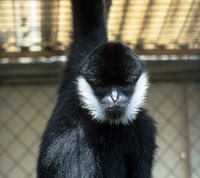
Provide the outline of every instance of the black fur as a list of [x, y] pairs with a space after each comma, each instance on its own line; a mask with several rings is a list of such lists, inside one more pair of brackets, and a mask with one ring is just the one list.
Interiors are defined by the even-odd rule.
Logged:
[[[99, 89], [100, 84], [105, 85], [114, 86], [112, 85], [119, 86], [119, 85], [123, 86], [132, 81], [135, 76], [137, 80], [141, 74], [144, 70], [144, 63], [140, 60], [138, 58], [129, 48], [121, 43], [117, 43], [111, 42], [102, 45], [96, 49], [88, 56], [88, 60], [86, 61], [85, 62], [84, 67], [81, 68], [81, 75], [82, 75], [89, 81], [87, 82], [94, 81], [90, 83], [92, 87], [94, 82], [97, 86], [93, 88], [94, 90]], [[131, 87], [131, 91], [133, 91]]]
[[89, 114], [87, 110], [82, 108], [77, 91], [76, 80], [79, 75], [88, 77], [88, 81], [94, 76], [98, 88], [98, 78], [105, 79], [104, 83], [108, 83], [112, 85], [112, 80], [119, 85], [125, 81], [123, 80], [131, 77], [130, 73], [134, 76], [139, 76], [144, 69], [144, 65], [130, 49], [120, 43], [107, 43], [107, 37], [105, 24], [103, 14], [103, 5], [102, 0], [72, 0], [73, 18], [73, 24], [74, 30], [72, 35], [73, 39], [69, 60], [66, 67], [63, 79], [59, 91], [58, 101], [43, 135], [40, 150], [37, 167], [37, 178], [126, 178], [130, 177], [135, 178], [151, 178], [153, 159], [156, 147], [155, 139], [156, 129], [154, 120], [150, 117], [145, 109], [141, 108], [136, 118], [128, 125], [111, 125], [108, 123], [97, 123]]

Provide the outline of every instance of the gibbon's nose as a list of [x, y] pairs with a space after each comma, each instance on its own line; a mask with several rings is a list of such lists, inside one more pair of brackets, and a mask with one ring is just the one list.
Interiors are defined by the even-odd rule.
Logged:
[[114, 103], [115, 102], [118, 100], [119, 96], [119, 95], [116, 89], [114, 88], [113, 87], [111, 93], [111, 97]]

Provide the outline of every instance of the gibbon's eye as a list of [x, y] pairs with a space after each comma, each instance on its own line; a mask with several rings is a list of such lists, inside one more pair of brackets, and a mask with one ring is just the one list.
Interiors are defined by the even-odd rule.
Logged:
[[132, 82], [128, 81], [123, 81], [125, 82], [121, 83], [120, 88], [120, 90], [124, 92], [129, 92], [127, 91], [132, 90], [132, 85], [133, 87]]
[[98, 84], [98, 88], [99, 87], [102, 89], [106, 88], [108, 86], [102, 82], [99, 82]]
[[96, 95], [102, 96], [102, 95], [106, 94], [107, 90], [108, 90], [107, 85], [101, 82], [98, 82], [95, 86], [94, 88]]
[[131, 83], [130, 81], [124, 81], [121, 85], [122, 87], [126, 87], [132, 84]]

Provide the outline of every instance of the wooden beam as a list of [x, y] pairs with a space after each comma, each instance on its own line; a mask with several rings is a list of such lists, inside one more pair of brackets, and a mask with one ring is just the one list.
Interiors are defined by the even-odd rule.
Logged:
[[135, 49], [137, 50], [133, 50], [137, 53], [135, 54], [142, 55], [199, 55], [200, 57], [200, 49], [154, 49], [150, 50], [140, 49]]
[[[32, 84], [58, 84], [60, 80], [62, 75], [61, 75], [65, 65], [59, 62], [50, 63], [46, 64], [42, 63], [24, 64], [4, 64], [0, 65], [0, 85], [9, 85]], [[177, 61], [146, 61], [147, 66], [147, 70], [150, 74], [150, 80], [154, 82], [163, 82], [170, 81], [185, 82], [189, 82], [193, 81], [200, 82], [200, 60], [189, 60], [191, 61], [183, 60]]]
[[[134, 52], [138, 55], [198, 55], [200, 59], [200, 49], [155, 49], [151, 50], [141, 49], [135, 49]], [[27, 51], [23, 51], [21, 52], [0, 52], [0, 58], [10, 58], [27, 57], [41, 57], [39, 56], [49, 57], [56, 56], [67, 55], [67, 52], [65, 51], [43, 51], [35, 52]]]
[[0, 52], [0, 58], [12, 58], [27, 57], [42, 57], [40, 56], [48, 57], [57, 56], [66, 55], [66, 52], [64, 51], [41, 51], [35, 52], [27, 51], [23, 51], [21, 52]]

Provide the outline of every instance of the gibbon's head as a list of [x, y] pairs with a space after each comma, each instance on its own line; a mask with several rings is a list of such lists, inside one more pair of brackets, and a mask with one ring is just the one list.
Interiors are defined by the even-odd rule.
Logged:
[[133, 53], [131, 49], [124, 45], [120, 43], [108, 43], [101, 46], [95, 50], [90, 54], [82, 68], [81, 72], [81, 76], [77, 78], [77, 86], [78, 92], [82, 107], [88, 110], [93, 119], [101, 123], [105, 122], [109, 122], [111, 124], [127, 124], [136, 118], [139, 109], [143, 104], [148, 84], [148, 79], [147, 75], [144, 70], [144, 63]]

